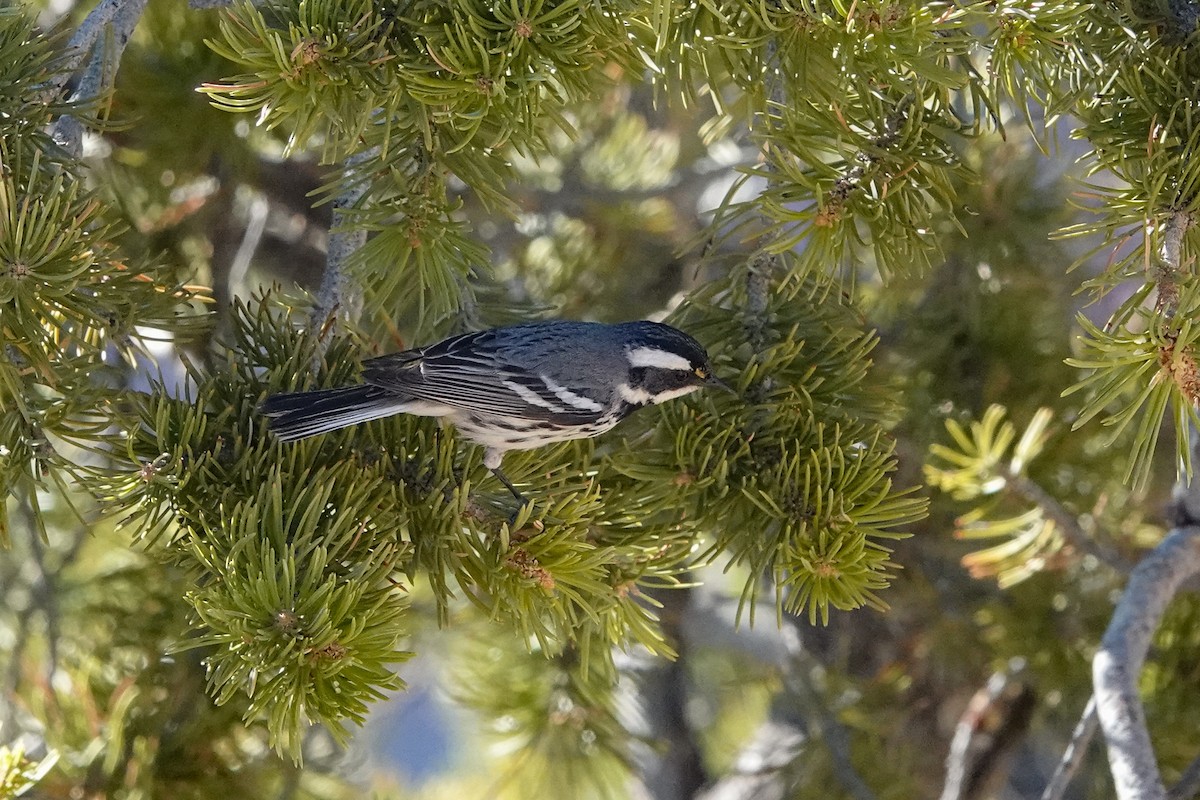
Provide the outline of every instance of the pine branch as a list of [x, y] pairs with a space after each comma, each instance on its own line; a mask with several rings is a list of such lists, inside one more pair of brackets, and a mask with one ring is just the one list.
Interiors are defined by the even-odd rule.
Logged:
[[1081, 717], [1072, 733], [1071, 739], [1056, 769], [1041, 796], [1041, 800], [1061, 800], [1070, 782], [1079, 769], [1097, 729], [1098, 721], [1095, 695], [1089, 698]]
[[[1168, 47], [1186, 47], [1190, 36], [1200, 27], [1200, 4], [1193, 0], [1167, 0], [1163, 2], [1135, 4], [1134, 6], [1141, 14], [1150, 16], [1138, 21], [1148, 24], [1159, 23], [1155, 26], [1161, 37], [1161, 43]], [[1129, 4], [1112, 0], [1107, 4], [1120, 13], [1129, 11]]]
[[[146, 7], [148, 0], [102, 0], [99, 6], [90, 13], [73, 37], [69, 45], [73, 53], [68, 65], [73, 69], [80, 65], [88, 52], [92, 54], [73, 97], [73, 101], [86, 101], [99, 97], [112, 85], [125, 48]], [[54, 127], [53, 136], [68, 152], [77, 157], [82, 154], [83, 123], [77, 115], [69, 114], [59, 118]], [[70, 74], [65, 72], [55, 80], [60, 86], [68, 80]]]
[[1173, 24], [1174, 30], [1180, 41], [1186, 41], [1200, 26], [1200, 4], [1192, 0], [1168, 0], [1167, 6], [1168, 18]]
[[[1194, 348], [1186, 345], [1176, 347], [1181, 331], [1181, 323], [1178, 319], [1183, 264], [1181, 263], [1183, 238], [1194, 223], [1193, 215], [1178, 209], [1170, 215], [1164, 227], [1162, 244], [1155, 277], [1158, 289], [1155, 310], [1167, 327], [1165, 342], [1159, 348], [1159, 362], [1164, 372], [1168, 374], [1190, 405], [1195, 408], [1200, 402], [1200, 367], [1197, 363]], [[1190, 464], [1183, 470], [1190, 475]]]
[[[746, 315], [747, 339], [756, 351], [763, 346], [766, 329], [771, 280], [773, 276], [779, 272], [780, 260], [777, 254], [761, 252], [752, 257], [746, 272]], [[771, 394], [776, 382], [772, 375], [766, 374], [762, 379], [750, 387], [747, 398], [753, 402], [760, 402]]]
[[[1106, 739], [1110, 765], [1120, 800], [1156, 800], [1167, 796], [1154, 753], [1137, 684], [1152, 637], [1174, 595], [1186, 580], [1200, 573], [1200, 529], [1193, 524], [1192, 510], [1200, 505], [1200, 485], [1184, 477], [1175, 491], [1175, 513], [1181, 523], [1131, 572], [1130, 579], [1092, 663], [1098, 719]], [[1190, 215], [1177, 210], [1166, 222], [1157, 277], [1159, 289], [1156, 311], [1173, 323], [1178, 307], [1182, 239], [1193, 221]], [[1194, 373], [1187, 385], [1172, 373], [1183, 391], [1195, 386]], [[1194, 455], [1197, 443], [1194, 431], [1190, 449]]]
[[[878, 153], [867, 150], [862, 150], [856, 154], [854, 167], [836, 181], [827, 194], [828, 214], [840, 212], [848, 200], [861, 186], [871, 167], [882, 159]], [[910, 94], [901, 98], [884, 122], [881, 133], [870, 143], [875, 150], [885, 150], [896, 144], [908, 116], [908, 112], [914, 100], [914, 96]]]

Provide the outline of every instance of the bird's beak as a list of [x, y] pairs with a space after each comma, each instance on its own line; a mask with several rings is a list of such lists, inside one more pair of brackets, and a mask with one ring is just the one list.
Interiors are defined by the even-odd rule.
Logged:
[[726, 392], [737, 395], [737, 391], [711, 373], [704, 380], [705, 386], [720, 389]]

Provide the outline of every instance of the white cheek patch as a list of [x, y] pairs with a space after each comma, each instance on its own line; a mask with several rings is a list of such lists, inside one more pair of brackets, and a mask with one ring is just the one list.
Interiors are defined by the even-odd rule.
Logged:
[[627, 351], [627, 358], [632, 368], [654, 368], [670, 370], [691, 371], [692, 367], [689, 361], [680, 355], [656, 348], [643, 346]]
[[652, 402], [656, 404], [660, 404], [676, 398], [684, 396], [698, 390], [700, 386], [685, 386], [680, 388], [664, 391], [659, 393], [653, 398]]
[[618, 393], [622, 400], [633, 405], [659, 404], [688, 394], [701, 388], [697, 386], [686, 386], [653, 394], [643, 388], [634, 388], [625, 383], [618, 386]]
[[622, 400], [633, 405], [646, 405], [651, 403], [653, 399], [653, 395], [644, 389], [640, 388], [634, 388], [627, 384], [620, 384], [618, 387], [618, 392]]

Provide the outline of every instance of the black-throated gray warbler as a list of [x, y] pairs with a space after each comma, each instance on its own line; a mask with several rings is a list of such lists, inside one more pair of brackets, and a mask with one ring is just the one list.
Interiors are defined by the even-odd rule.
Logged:
[[363, 385], [270, 396], [260, 409], [270, 420], [270, 429], [285, 442], [400, 413], [439, 417], [453, 424], [467, 439], [486, 448], [483, 463], [520, 500], [525, 500], [500, 469], [503, 453], [602, 434], [641, 406], [665, 402], [704, 387], [730, 388], [715, 377], [705, 349], [690, 336], [666, 324], [644, 321], [610, 324], [546, 320], [455, 336], [432, 345], [363, 361]]

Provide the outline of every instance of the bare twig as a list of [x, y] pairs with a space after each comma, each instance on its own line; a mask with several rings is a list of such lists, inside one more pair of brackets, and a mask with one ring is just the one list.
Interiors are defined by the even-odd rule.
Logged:
[[60, 90], [70, 79], [74, 72], [78, 70], [90, 53], [105, 27], [111, 22], [118, 8], [123, 4], [123, 0], [103, 0], [91, 11], [77, 29], [68, 42], [66, 50], [68, 55], [61, 72], [55, 75], [46, 87], [50, 90]]
[[1072, 733], [1070, 741], [1055, 771], [1042, 794], [1041, 800], [1061, 800], [1070, 782], [1078, 770], [1097, 729], [1098, 723], [1095, 697], [1091, 696], [1082, 714]]
[[1111, 770], [1120, 800], [1164, 800], [1166, 792], [1154, 755], [1137, 683], [1152, 636], [1172, 598], [1184, 581], [1200, 572], [1200, 529], [1188, 527], [1173, 530], [1132, 572], [1128, 583], [1093, 661], [1093, 677], [1099, 721], [1106, 740]]
[[1200, 792], [1200, 756], [1192, 761], [1184, 771], [1178, 783], [1168, 792], [1168, 800], [1193, 800]]
[[1034, 692], [1019, 676], [1025, 667], [1022, 662], [1012, 664], [1009, 672], [997, 672], [974, 694], [956, 726], [947, 761], [946, 780], [940, 800], [969, 800], [989, 796], [988, 788], [1005, 775], [1014, 749], [1027, 731], [1035, 704]]
[[696, 800], [786, 800], [795, 796], [786, 770], [804, 753], [808, 744], [808, 736], [802, 725], [789, 720], [771, 718], [758, 727], [748, 745], [740, 751], [732, 767], [721, 780], [696, 795]]
[[795, 796], [795, 785], [803, 768], [802, 757], [816, 745], [825, 746], [833, 773], [846, 794], [859, 800], [874, 800], [875, 794], [851, 762], [849, 733], [828, 704], [823, 692], [812, 677], [821, 662], [805, 648], [799, 631], [792, 623], [777, 629], [770, 627], [739, 630], [736, 624], [739, 602], [697, 592], [684, 621], [683, 637], [712, 648], [731, 649], [759, 662], [777, 667], [785, 688], [773, 701], [768, 720], [759, 727], [749, 743], [739, 752], [732, 771], [696, 797], [706, 800], [780, 800]]
[[[87, 54], [92, 53], [77, 88], [72, 97], [72, 101], [86, 101], [100, 96], [111, 87], [124, 50], [147, 5], [147, 0], [103, 0], [83, 22], [69, 43], [72, 54], [67, 65], [69, 71], [74, 71], [83, 61]], [[77, 157], [82, 153], [83, 123], [77, 115], [69, 114], [59, 118], [54, 127], [53, 136], [66, 150]], [[66, 70], [51, 87], [59, 90], [70, 75]]]

